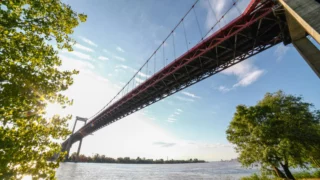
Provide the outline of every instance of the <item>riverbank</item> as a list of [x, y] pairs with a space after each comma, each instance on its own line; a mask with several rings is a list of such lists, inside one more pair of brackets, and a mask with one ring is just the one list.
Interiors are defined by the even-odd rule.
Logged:
[[74, 163], [104, 163], [109, 164], [107, 163], [112, 164], [184, 164], [201, 163], [209, 163], [205, 161], [192, 162], [186, 161], [181, 162], [181, 160], [174, 160], [172, 161], [164, 161], [163, 163], [159, 162], [150, 162], [152, 163], [148, 162], [92, 162], [94, 161], [90, 162], [76, 161], [65, 161], [63, 162]]
[[79, 155], [79, 157], [77, 157], [76, 153], [74, 153], [64, 162], [75, 162], [94, 163], [111, 163], [130, 164], [177, 164], [196, 163], [203, 163], [207, 162], [203, 160], [198, 160], [197, 158], [185, 160], [176, 160], [170, 159], [172, 160], [156, 159], [157, 160], [143, 158], [137, 157], [136, 159], [132, 159], [129, 157], [121, 157], [115, 158], [107, 157], [104, 155], [94, 154], [96, 155], [91, 156]]
[[[313, 171], [308, 171], [294, 172], [293, 175], [297, 180], [319, 180], [320, 178], [320, 170], [318, 169], [317, 171], [317, 169]], [[258, 180], [256, 179], [265, 180], [282, 180], [281, 178], [277, 178], [272, 175], [260, 174], [255, 173], [255, 174], [245, 177], [241, 178], [241, 180]]]

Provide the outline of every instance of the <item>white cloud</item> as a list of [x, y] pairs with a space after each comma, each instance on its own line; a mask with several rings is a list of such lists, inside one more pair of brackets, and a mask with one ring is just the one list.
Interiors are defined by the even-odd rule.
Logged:
[[130, 66], [119, 64], [121, 65], [117, 65], [116, 68], [128, 69], [132, 67], [128, 67]]
[[181, 109], [177, 109], [170, 115], [169, 116], [167, 120], [167, 122], [172, 123], [178, 120], [176, 118], [178, 117], [178, 115], [179, 117], [182, 112], [182, 110]]
[[228, 88], [224, 86], [219, 86], [218, 90], [225, 93], [230, 91], [231, 89], [232, 88]]
[[162, 147], [172, 147], [172, 146], [176, 145], [176, 143], [162, 142], [155, 142], [152, 144]]
[[176, 121], [177, 119], [170, 117], [166, 120], [170, 123], [172, 123]]
[[104, 61], [106, 61], [110, 59], [108, 58], [103, 56], [99, 56], [98, 59]]
[[148, 118], [153, 121], [156, 120], [156, 119], [157, 118], [153, 117]]
[[77, 57], [81, 59], [89, 60], [93, 61], [93, 60], [90, 55], [77, 51], [71, 51], [71, 52], [64, 50], [63, 50], [59, 52], [64, 53], [72, 55]]
[[182, 101], [190, 102], [194, 102], [194, 99], [184, 97], [180, 96], [176, 96], [174, 97]]
[[202, 98], [192, 93], [186, 91], [182, 91], [184, 92], [180, 92], [183, 94], [190, 97], [195, 98]]
[[239, 82], [234, 85], [232, 86], [234, 87], [236, 87], [240, 86], [245, 87], [256, 81], [264, 72], [264, 70], [255, 70], [247, 74], [242, 78], [241, 79]]
[[[121, 64], [116, 66], [116, 70], [119, 69], [128, 70], [134, 73], [138, 72], [137, 71], [137, 70], [126, 65]], [[143, 72], [142, 74], [144, 75]], [[139, 73], [141, 73], [140, 71]]]
[[117, 60], [122, 61], [126, 61], [126, 59], [122, 57], [114, 55], [113, 54], [113, 58], [115, 58]]
[[243, 87], [247, 86], [258, 80], [265, 72], [265, 70], [260, 69], [254, 65], [252, 60], [249, 59], [239, 63], [233, 66], [228, 68], [220, 73], [228, 75], [233, 75], [237, 76], [238, 82], [232, 86], [235, 87], [241, 86]]
[[[123, 69], [133, 71], [131, 72], [135, 73], [139, 70], [137, 70], [126, 65], [118, 65], [117, 64], [116, 69]], [[151, 76], [149, 75], [148, 75], [140, 71], [137, 73], [138, 78], [143, 79], [141, 78], [146, 78], [147, 76], [147, 78]]]
[[92, 49], [77, 43], [77, 44], [74, 45], [75, 48], [90, 52], [94, 52], [94, 50]]
[[125, 52], [122, 48], [118, 46], [116, 49], [120, 52]]
[[[223, 13], [223, 9], [225, 9], [227, 4], [228, 4], [228, 1], [224, 0], [209, 0], [210, 5], [209, 4], [205, 4], [205, 6], [207, 10], [206, 27], [209, 30], [217, 21], [217, 19], [220, 19], [222, 17]], [[209, 6], [211, 5], [211, 7]]]
[[136, 82], [140, 84], [141, 83], [145, 80], [143, 80], [141, 79], [136, 77], [135, 80]]
[[277, 60], [278, 62], [282, 60], [285, 54], [289, 51], [290, 47], [286, 46], [281, 43], [282, 44], [279, 44], [276, 48], [274, 52], [274, 54], [277, 58]]
[[63, 55], [59, 54], [59, 57], [62, 59], [63, 63], [61, 67], [60, 68], [64, 70], [71, 70], [75, 69], [83, 71], [81, 70], [84, 70], [85, 71], [89, 69], [95, 69], [95, 66], [89, 62], [83, 61], [76, 59]]
[[222, 15], [222, 11], [223, 9], [226, 5], [228, 1], [224, 0], [209, 0], [211, 1], [211, 5], [213, 9], [214, 7], [216, 15], [219, 17], [223, 16]]
[[[115, 54], [111, 52], [106, 49], [103, 49], [104, 52], [111, 56], [115, 59], [119, 61], [126, 61], [126, 59], [117, 55], [115, 55]], [[122, 50], [124, 49], [119, 48]]]
[[[143, 73], [140, 71], [139, 70], [138, 75], [145, 78], [146, 77], [150, 77], [150, 75], [148, 75], [144, 73]], [[138, 70], [133, 71], [136, 72]]]
[[99, 45], [96, 44], [92, 41], [84, 37], [80, 36], [79, 37], [80, 39], [90, 45], [97, 47]]

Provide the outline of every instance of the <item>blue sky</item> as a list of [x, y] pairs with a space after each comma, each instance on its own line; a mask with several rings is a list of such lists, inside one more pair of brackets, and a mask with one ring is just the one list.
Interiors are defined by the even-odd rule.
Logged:
[[[319, 90], [320, 86], [319, 79], [297, 52], [292, 45], [284, 46], [280, 44], [245, 61], [159, 102], [139, 112], [129, 116], [85, 138], [81, 153], [88, 155], [98, 153], [113, 157], [128, 156], [134, 158], [138, 156], [150, 158], [173, 158], [177, 159], [196, 158], [211, 160], [229, 159], [237, 156], [232, 145], [227, 142], [225, 132], [238, 104], [253, 105], [262, 98], [266, 92], [274, 92], [280, 89], [288, 93], [303, 96], [305, 100], [320, 108]], [[84, 13], [88, 15], [87, 22], [76, 28], [73, 37], [77, 42], [72, 53], [63, 51], [59, 53], [63, 61], [62, 69], [79, 69], [80, 73], [75, 79], [75, 83], [65, 94], [74, 99], [74, 105], [64, 110], [59, 109], [56, 105], [49, 105], [48, 114], [58, 113], [63, 115], [70, 114], [77, 116], [90, 117], [104, 106], [134, 74], [139, 68], [161, 43], [192, 5], [195, 0], [165, 0], [161, 1], [149, 0], [130, 1], [126, 0], [90, 1], [78, 0], [76, 1], [66, 1], [75, 11]], [[212, 9], [206, 0], [200, 0], [195, 9], [200, 26], [202, 36], [216, 21], [211, 9], [221, 16], [230, 6], [232, 1], [216, 0], [210, 0]], [[189, 15], [185, 21], [189, 49], [200, 40], [201, 36], [194, 15]], [[178, 28], [174, 36], [176, 43], [176, 56], [184, 53], [187, 49], [182, 28]], [[249, 0], [240, 0], [238, 8], [233, 8], [219, 26], [223, 26], [247, 6]], [[174, 60], [172, 40], [170, 38], [166, 45], [168, 62]], [[143, 70], [140, 79], [146, 78], [145, 73], [154, 73]], [[161, 56], [158, 52], [158, 59], [157, 63], [162, 64]], [[72, 152], [76, 150], [78, 144], [73, 144]], [[77, 129], [81, 127], [79, 122]], [[70, 127], [74, 124], [72, 120]]]

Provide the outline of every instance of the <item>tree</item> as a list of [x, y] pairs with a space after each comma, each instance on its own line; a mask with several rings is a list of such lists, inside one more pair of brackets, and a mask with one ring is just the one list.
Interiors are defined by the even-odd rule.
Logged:
[[78, 73], [77, 71], [61, 71], [59, 68], [61, 61], [51, 44], [56, 42], [57, 48], [61, 49], [65, 48], [71, 51], [74, 42], [69, 36], [77, 25], [86, 20], [86, 16], [75, 12], [67, 5], [60, 2], [60, 0], [6, 0], [0, 2], [0, 179], [21, 179], [24, 174], [30, 175], [35, 179], [41, 178], [48, 179], [54, 179], [55, 174], [55, 170], [58, 166], [62, 156], [56, 161], [51, 162], [46, 161], [61, 151], [58, 141], [65, 138], [70, 133], [67, 128], [67, 121], [71, 118], [70, 116], [64, 117], [55, 116], [51, 118], [45, 118], [45, 111], [47, 103], [55, 103], [59, 104], [63, 107], [69, 105], [73, 102], [66, 97], [61, 92], [67, 89], [73, 82], [72, 76]]
[[118, 157], [117, 160], [118, 163], [123, 163], [123, 158], [122, 157]]
[[98, 153], [94, 155], [92, 159], [93, 159], [94, 162], [101, 162], [101, 157]]
[[[312, 165], [317, 168], [320, 168], [320, 144], [316, 145], [318, 146], [313, 146], [311, 151], [309, 151], [310, 155], [310, 160]], [[319, 122], [316, 126], [316, 128], [318, 135], [317, 137], [320, 137], [320, 124]], [[317, 116], [319, 120], [320, 118], [319, 118], [320, 116], [320, 111], [315, 112], [317, 113], [316, 116]]]
[[[274, 93], [267, 93], [264, 98], [254, 106], [248, 107], [244, 105], [237, 106], [234, 116], [226, 132], [228, 141], [236, 145], [236, 150], [239, 154], [239, 161], [245, 166], [249, 166], [256, 162], [260, 162], [264, 168], [272, 168], [277, 176], [282, 177], [286, 177], [290, 179], [294, 179], [288, 167], [306, 167], [307, 163], [311, 162], [312, 154], [312, 150], [319, 147], [320, 143], [319, 122], [320, 120], [319, 111], [315, 110], [312, 104], [304, 102], [300, 96], [287, 95], [281, 91]], [[284, 173], [278, 168], [282, 167]]]

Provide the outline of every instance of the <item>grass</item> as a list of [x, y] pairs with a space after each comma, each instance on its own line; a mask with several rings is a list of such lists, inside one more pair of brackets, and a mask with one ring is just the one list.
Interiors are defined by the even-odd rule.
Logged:
[[[297, 180], [299, 179], [303, 180], [301, 179], [311, 178], [309, 179], [318, 178], [316, 179], [320, 178], [320, 169], [311, 173], [306, 171], [299, 172], [295, 173], [293, 173], [293, 175]], [[264, 174], [253, 174], [253, 175], [245, 177], [244, 177], [240, 180], [281, 180], [281, 178], [279, 178], [272, 176]]]
[[278, 179], [269, 175], [263, 174], [255, 174], [257, 173], [253, 174], [253, 175], [241, 178], [241, 180], [273, 180]]
[[296, 173], [293, 174], [293, 176], [297, 179], [312, 178], [320, 178], [320, 170], [317, 170], [312, 173], [305, 171], [300, 172]]

